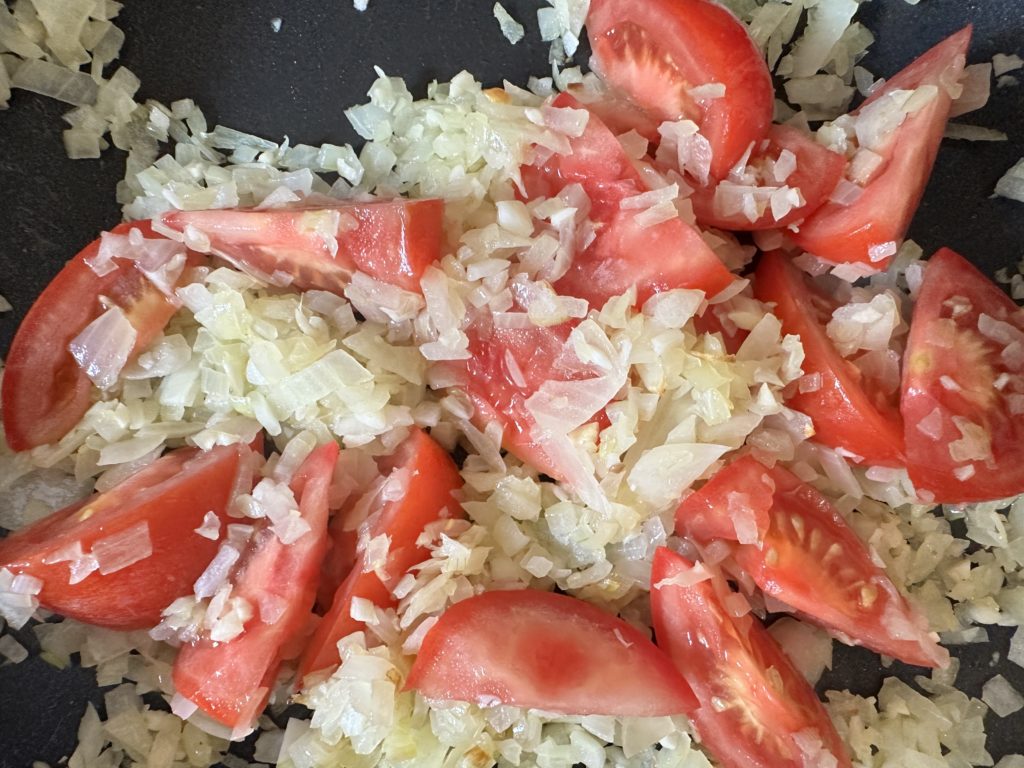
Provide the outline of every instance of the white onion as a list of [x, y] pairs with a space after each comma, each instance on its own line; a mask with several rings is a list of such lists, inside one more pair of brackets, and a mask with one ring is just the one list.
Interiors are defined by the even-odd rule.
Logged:
[[961, 81], [963, 89], [960, 95], [954, 100], [950, 110], [949, 117], [954, 118], [982, 108], [988, 101], [990, 94], [993, 67], [992, 63], [980, 63], [966, 66]]
[[119, 571], [151, 556], [153, 551], [148, 522], [142, 521], [119, 532], [97, 540], [92, 544], [91, 553], [96, 560], [97, 568], [102, 576]]
[[10, 81], [11, 87], [23, 89], [67, 103], [78, 106], [91, 105], [96, 101], [98, 90], [96, 82], [86, 73], [75, 71], [38, 59], [32, 59], [22, 63], [13, 74]]
[[83, 329], [69, 344], [69, 350], [78, 364], [99, 389], [109, 389], [114, 386], [134, 347], [138, 333], [120, 307], [112, 306]]

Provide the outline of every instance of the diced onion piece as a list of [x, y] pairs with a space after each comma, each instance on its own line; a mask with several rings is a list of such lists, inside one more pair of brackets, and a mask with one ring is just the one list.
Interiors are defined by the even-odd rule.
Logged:
[[961, 94], [954, 100], [949, 115], [951, 119], [982, 108], [989, 100], [993, 70], [993, 65], [989, 63], [980, 63], [966, 66], [961, 82], [963, 88]]
[[77, 336], [69, 343], [69, 349], [75, 360], [97, 387], [108, 390], [114, 386], [134, 347], [138, 333], [119, 306], [112, 306], [92, 322]]
[[1000, 178], [995, 187], [995, 194], [1002, 197], [1019, 201], [1024, 203], [1024, 157], [1013, 166]]
[[143, 521], [124, 530], [93, 542], [91, 552], [96, 561], [100, 575], [106, 575], [119, 571], [152, 555], [152, 546], [148, 522]]
[[24, 61], [15, 71], [10, 82], [11, 87], [26, 90], [77, 106], [91, 105], [95, 103], [99, 90], [96, 82], [86, 73], [75, 71], [38, 59]]

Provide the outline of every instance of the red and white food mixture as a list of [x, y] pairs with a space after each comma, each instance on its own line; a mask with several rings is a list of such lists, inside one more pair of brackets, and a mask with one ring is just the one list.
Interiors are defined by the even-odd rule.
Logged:
[[[212, 765], [256, 729], [255, 762], [287, 766], [604, 765], [709, 766], [991, 765], [982, 725], [986, 704], [1001, 718], [1024, 707], [1024, 700], [1001, 674], [985, 685], [984, 705], [954, 688], [959, 661], [944, 646], [985, 639], [983, 624], [1024, 624], [1024, 328], [1024, 310], [961, 256], [946, 248], [927, 261], [905, 236], [950, 116], [985, 104], [968, 60], [969, 24], [894, 75], [846, 115], [853, 89], [872, 81], [855, 63], [871, 36], [851, 20], [856, 3], [821, 1], [785, 57], [802, 6], [767, 1], [740, 18], [712, 0], [592, 0], [587, 21], [595, 75], [556, 66], [556, 76], [487, 90], [465, 72], [415, 101], [400, 79], [379, 76], [365, 104], [347, 111], [364, 148], [278, 144], [206, 123], [190, 101], [104, 113], [102, 93], [135, 96], [128, 74], [100, 80], [93, 102], [77, 77], [31, 66], [18, 88], [82, 87], [68, 149], [83, 155], [97, 123], [125, 138], [132, 168], [120, 191], [127, 219], [70, 260], [25, 316], [3, 368], [3, 483], [13, 496], [62, 486], [72, 503], [28, 504], [0, 519], [0, 613], [14, 631], [48, 611], [68, 618], [35, 625], [45, 659], [61, 665], [76, 651], [107, 685], [105, 720], [89, 706], [71, 765]], [[812, 687], [831, 660], [832, 639], [933, 671], [913, 688], [891, 676], [875, 700]], [[540, 13], [556, 59], [574, 53], [583, 17], [562, 18]], [[11, 634], [0, 636], [0, 653], [17, 662], [28, 653]], [[777, 104], [768, 63], [785, 81], [789, 106]], [[139, 696], [158, 691], [172, 712], [148, 709]], [[523, 32], [500, 5], [494, 10], [507, 35]], [[1019, 629], [1008, 658], [1024, 665]], [[304, 703], [311, 715], [288, 717], [288, 702]], [[952, 534], [959, 518], [977, 549]]]

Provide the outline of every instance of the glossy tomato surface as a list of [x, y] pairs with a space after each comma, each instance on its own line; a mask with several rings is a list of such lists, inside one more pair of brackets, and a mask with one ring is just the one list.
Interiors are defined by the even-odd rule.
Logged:
[[801, 248], [833, 263], [858, 262], [877, 269], [884, 269], [889, 259], [873, 257], [872, 248], [902, 241], [920, 202], [938, 151], [952, 103], [951, 93], [963, 71], [972, 31], [970, 25], [937, 45], [890, 79], [867, 99], [857, 112], [898, 89], [910, 90], [923, 86], [934, 86], [935, 96], [927, 105], [907, 117], [880, 153], [885, 164], [868, 184], [859, 198], [850, 205], [828, 202], [801, 225], [793, 239]]
[[[744, 27], [725, 7], [709, 0], [592, 0], [587, 30], [594, 54], [594, 65], [605, 78], [658, 121], [688, 119], [695, 121], [712, 144], [711, 176], [717, 180], [724, 177], [750, 145], [764, 138], [773, 116], [774, 90], [765, 61]], [[712, 84], [724, 85], [725, 93], [714, 97], [694, 96], [694, 88]]]
[[699, 540], [721, 539], [754, 543], [761, 541], [769, 526], [775, 488], [769, 469], [750, 455], [745, 455], [722, 468], [700, 488], [685, 498], [676, 511], [676, 530], [679, 535], [690, 535]]
[[719, 188], [722, 184], [696, 188], [690, 198], [698, 221], [703, 226], [736, 231], [749, 231], [781, 227], [802, 220], [811, 215], [824, 204], [842, 177], [846, 166], [845, 158], [820, 144], [806, 131], [790, 125], [772, 125], [765, 140], [756, 145], [755, 150], [747, 165], [754, 171], [760, 170], [765, 176], [768, 162], [775, 164], [784, 153], [788, 152], [795, 159], [795, 168], [780, 179], [771, 174], [759, 187], [788, 187], [799, 190], [803, 203], [776, 218], [770, 202], [762, 214], [752, 219], [744, 213], [723, 210]]
[[663, 546], [656, 551], [652, 576], [652, 612], [657, 644], [666, 651], [690, 684], [701, 705], [690, 715], [701, 743], [723, 768], [800, 768], [829, 765], [850, 766], [849, 756], [816, 694], [753, 614], [733, 618], [722, 603], [730, 588], [717, 574], [709, 580], [695, 575], [693, 563]]
[[865, 378], [853, 363], [842, 357], [824, 330], [837, 302], [816, 286], [781, 253], [773, 252], [762, 256], [755, 272], [754, 291], [757, 299], [774, 304], [774, 314], [781, 320], [784, 333], [800, 335], [806, 356], [802, 365], [805, 375], [819, 375], [820, 381], [817, 389], [802, 391], [797, 387], [788, 392], [786, 401], [789, 406], [810, 416], [813, 422], [816, 440], [829, 446], [844, 449], [869, 465], [900, 466], [904, 464], [903, 429], [895, 396], [887, 396], [880, 387]]
[[[527, 197], [553, 196], [570, 184], [580, 184], [592, 204], [589, 218], [595, 222], [595, 237], [592, 243], [574, 257], [568, 272], [553, 284], [558, 293], [586, 299], [593, 309], [601, 309], [607, 300], [636, 286], [638, 303], [642, 304], [655, 293], [674, 288], [694, 288], [713, 296], [729, 285], [734, 278], [696, 230], [677, 217], [646, 227], [637, 217], [641, 210], [622, 206], [623, 201], [645, 192], [647, 188], [614, 134], [601, 121], [597, 114], [591, 113], [583, 134], [570, 140], [571, 154], [553, 156], [540, 166], [527, 166], [521, 170]], [[554, 108], [579, 109], [584, 107], [569, 94], [562, 94], [553, 101]]]
[[417, 690], [427, 699], [465, 701], [486, 705], [497, 703], [576, 715], [592, 714], [639, 717], [677, 715], [692, 711], [695, 701], [689, 687], [660, 649], [634, 627], [593, 605], [568, 596], [533, 590], [488, 592], [462, 601], [447, 609], [427, 634], [407, 679], [406, 688]]
[[178, 694], [196, 704], [203, 713], [237, 733], [246, 732], [263, 710], [275, 684], [278, 669], [290, 643], [305, 634], [309, 623], [321, 561], [327, 547], [328, 495], [338, 453], [338, 444], [330, 442], [314, 450], [299, 469], [291, 484], [298, 500], [300, 517], [309, 525], [309, 530], [290, 544], [284, 544], [266, 524], [256, 532], [243, 559], [232, 577], [232, 596], [246, 599], [253, 608], [253, 617], [245, 623], [242, 633], [232, 640], [218, 643], [205, 639], [182, 647], [174, 664], [173, 679]]
[[[461, 515], [461, 508], [453, 496], [463, 484], [457, 466], [444, 449], [425, 432], [415, 429], [392, 455], [379, 460], [379, 469], [394, 485], [388, 495], [400, 494], [398, 498], [390, 499], [382, 495], [374, 501], [366, 518], [356, 518], [352, 509], [334, 519], [331, 525], [335, 546], [333, 554], [352, 562], [350, 571], [337, 587], [330, 608], [319, 623], [300, 660], [299, 681], [308, 674], [332, 668], [339, 663], [337, 644], [340, 639], [364, 627], [363, 623], [351, 618], [352, 599], [363, 598], [383, 608], [397, 604], [391, 591], [412, 566], [428, 558], [430, 553], [416, 543], [426, 526], [437, 520]], [[383, 563], [368, 562], [365, 549], [369, 541], [381, 535], [388, 537], [388, 551]]]
[[[137, 333], [132, 356], [145, 349], [162, 330], [176, 310], [175, 305], [130, 261], [114, 258], [115, 269], [102, 277], [87, 264], [98, 256], [101, 241], [97, 239], [83, 249], [59, 272], [35, 301], [20, 325], [6, 357], [2, 388], [3, 424], [7, 443], [13, 450], [24, 450], [57, 441], [73, 428], [86, 412], [94, 399], [94, 386], [69, 350], [69, 344], [111, 304], [121, 308]], [[148, 238], [156, 237], [147, 222], [120, 224], [111, 231], [122, 236], [134, 228]]]
[[[51, 515], [0, 540], [0, 566], [43, 580], [39, 601], [45, 608], [90, 624], [126, 630], [151, 628], [159, 622], [161, 611], [175, 599], [192, 592], [192, 585], [217, 553], [218, 543], [195, 532], [209, 511], [225, 522], [244, 446], [222, 446], [206, 452], [186, 448], [165, 455], [111, 489]], [[95, 571], [85, 556], [96, 556]], [[131, 564], [110, 570], [124, 561]]]
[[883, 568], [877, 565], [868, 549], [827, 498], [779, 465], [768, 473], [774, 489], [768, 530], [760, 541], [737, 544], [732, 549], [737, 564], [752, 577], [762, 591], [853, 644], [861, 644], [877, 652], [918, 666], [945, 667], [949, 662], [949, 652], [938, 644], [938, 637], [929, 631], [927, 619], [903, 597]]
[[910, 476], [916, 487], [938, 502], [962, 502], [1004, 498], [1024, 492], [1024, 310], [965, 259], [950, 249], [942, 249], [928, 261], [914, 310], [904, 363], [901, 408], [904, 420]]
[[339, 202], [327, 207], [261, 210], [171, 211], [158, 218], [158, 228], [180, 235], [188, 228], [209, 240], [208, 252], [221, 256], [239, 268], [274, 284], [291, 284], [300, 289], [321, 289], [342, 295], [354, 272], [359, 270], [380, 281], [390, 283], [412, 292], [420, 292], [419, 282], [425, 269], [439, 258], [443, 231], [443, 203], [437, 199], [415, 200], [398, 199], [384, 202]]

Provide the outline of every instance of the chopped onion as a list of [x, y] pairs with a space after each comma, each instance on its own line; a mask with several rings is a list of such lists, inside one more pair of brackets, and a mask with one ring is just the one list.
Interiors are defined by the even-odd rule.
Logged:
[[119, 532], [97, 540], [92, 544], [91, 553], [95, 558], [100, 575], [106, 575], [119, 571], [151, 556], [153, 551], [148, 522], [142, 521]]
[[38, 59], [31, 59], [22, 63], [14, 72], [10, 81], [10, 87], [26, 90], [77, 106], [92, 105], [96, 100], [99, 90], [96, 82], [87, 73], [75, 71]]
[[966, 66], [961, 82], [963, 89], [960, 95], [954, 101], [950, 110], [949, 117], [954, 118], [982, 108], [989, 100], [993, 68], [992, 63], [980, 63]]
[[83, 329], [69, 344], [69, 350], [78, 364], [99, 389], [111, 389], [117, 382], [118, 378], [128, 359], [136, 342], [137, 332], [121, 308], [113, 305]]
[[1019, 201], [1024, 202], [1024, 159], [1021, 159], [1002, 176], [997, 183], [995, 189], [995, 194], [1002, 197]]

